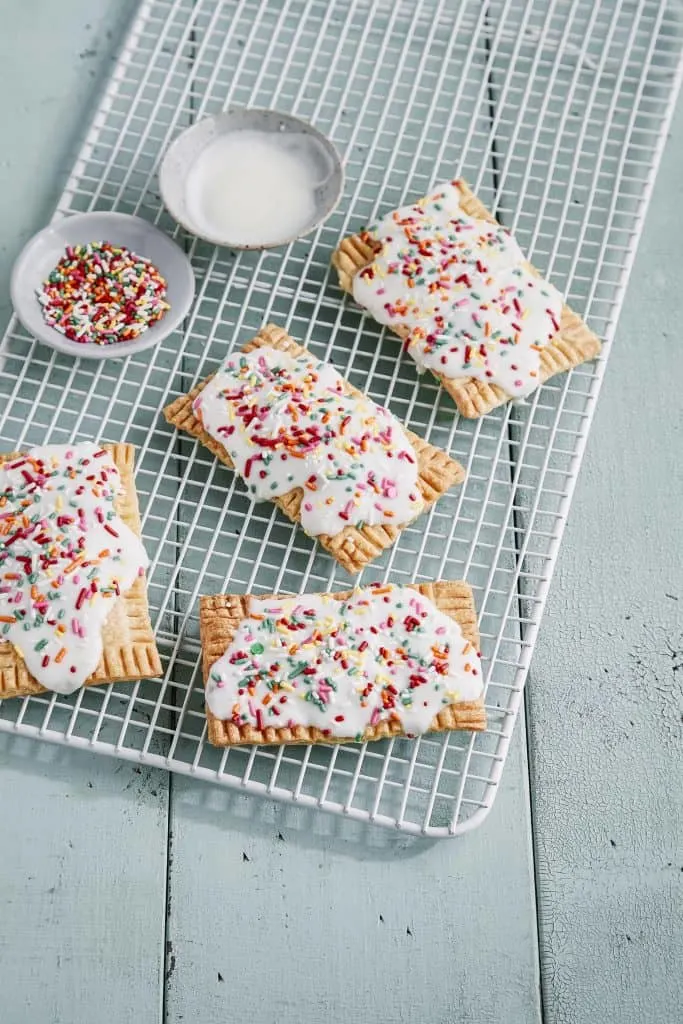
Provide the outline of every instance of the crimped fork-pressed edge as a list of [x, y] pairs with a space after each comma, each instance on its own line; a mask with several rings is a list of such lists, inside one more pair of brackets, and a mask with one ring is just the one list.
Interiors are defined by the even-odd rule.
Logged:
[[[149, 616], [145, 577], [139, 576], [129, 591], [115, 602], [102, 630], [103, 652], [97, 668], [85, 682], [84, 686], [107, 683], [135, 681], [143, 678], [160, 676], [162, 668]], [[131, 530], [139, 537], [141, 528], [137, 495], [134, 479], [135, 448], [132, 444], [103, 444], [110, 454], [120, 474], [122, 487], [114, 502], [116, 512]], [[48, 692], [28, 671], [20, 651], [9, 642], [0, 642], [0, 699], [31, 696]], [[0, 455], [0, 466], [19, 457], [21, 452]]]
[[[389, 525], [363, 526], [349, 526], [336, 535], [321, 535], [315, 538], [350, 574], [357, 574], [386, 549], [393, 544], [406, 524]], [[461, 482], [465, 475], [462, 466], [444, 452], [408, 430], [405, 432], [418, 457], [418, 488], [424, 503], [423, 512], [452, 486]], [[186, 394], [181, 396], [164, 409], [164, 416], [170, 424], [196, 438], [230, 469], [235, 467], [225, 447], [207, 432], [193, 410], [193, 402], [212, 377], [208, 377]], [[310, 354], [281, 328], [273, 324], [264, 326], [256, 337], [243, 346], [242, 351], [248, 352], [262, 346], [267, 345], [295, 356]], [[303, 492], [302, 488], [295, 488], [272, 501], [294, 522], [299, 523]], [[350, 395], [361, 396], [361, 392], [345, 381], [345, 388]]]
[[[596, 357], [602, 345], [597, 337], [571, 308], [565, 304], [562, 309], [559, 331], [547, 346], [541, 351], [539, 385], [555, 375]], [[461, 414], [467, 418], [478, 418], [511, 400], [511, 396], [500, 387], [475, 378], [449, 378], [430, 370], [453, 400]], [[357, 273], [372, 263], [379, 246], [366, 234], [357, 234], [344, 239], [332, 256], [332, 262], [337, 271], [340, 285], [344, 291], [353, 295], [353, 280]], [[458, 181], [458, 187], [463, 197], [461, 206], [469, 215], [496, 224], [496, 219], [464, 182]], [[409, 335], [409, 330], [393, 329], [394, 333], [405, 341]], [[528, 262], [526, 268], [537, 277], [542, 275]]]
[[[203, 597], [200, 601], [200, 629], [202, 648], [203, 678], [205, 685], [212, 666], [227, 650], [241, 621], [249, 614], [250, 595], [216, 595]], [[328, 737], [317, 727], [298, 726], [281, 728], [267, 727], [261, 730], [249, 725], [238, 726], [215, 717], [207, 706], [208, 737], [212, 744], [219, 747], [254, 744], [275, 745], [321, 743], [328, 744], [355, 742], [354, 738]], [[466, 582], [436, 581], [408, 585], [429, 600], [458, 623], [465, 638], [478, 649], [480, 642], [472, 590]], [[482, 731], [486, 728], [486, 714], [482, 697], [474, 701], [460, 702], [447, 706], [436, 715], [429, 732], [439, 732], [459, 730]], [[363, 742], [405, 735], [399, 722], [392, 720], [366, 727]], [[350, 596], [352, 590], [330, 594], [334, 599], [343, 600]], [[286, 595], [258, 595], [259, 599], [269, 597], [277, 600]]]

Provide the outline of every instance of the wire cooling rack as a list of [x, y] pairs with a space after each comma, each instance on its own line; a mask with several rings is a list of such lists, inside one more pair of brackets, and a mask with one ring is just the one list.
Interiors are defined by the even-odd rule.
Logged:
[[[199, 287], [195, 305], [184, 326], [152, 352], [120, 362], [72, 361], [34, 342], [14, 320], [0, 347], [1, 449], [74, 439], [123, 440], [136, 444], [144, 537], [151, 559], [149, 601], [166, 672], [161, 681], [86, 689], [70, 698], [52, 695], [0, 704], [0, 729], [156, 765], [204, 779], [432, 836], [454, 835], [478, 824], [492, 805], [522, 700], [522, 689], [619, 310], [680, 81], [683, 20], [680, 4], [659, 2], [515, 2], [371, 0], [150, 0], [141, 4], [55, 215], [111, 209], [142, 215], [179, 239], [191, 255]], [[468, 469], [468, 481], [402, 534], [396, 546], [361, 578], [400, 581], [466, 577], [474, 588], [480, 615], [490, 728], [484, 735], [451, 734], [359, 746], [214, 750], [205, 741], [196, 604], [201, 593], [334, 590], [349, 585], [342, 570], [269, 505], [251, 505], [241, 484], [204, 449], [173, 433], [160, 417], [161, 406], [213, 370], [228, 350], [251, 336], [268, 319], [279, 323], [435, 444], [452, 452]], [[476, 422], [459, 420], [450, 401], [403, 356], [395, 342], [343, 298], [329, 271], [330, 254], [342, 236], [454, 174], [463, 174], [607, 343], [601, 361], [554, 379], [522, 405], [509, 405]], [[156, 178], [160, 157], [181, 128], [229, 105], [275, 106], [310, 120], [333, 138], [346, 159], [346, 190], [340, 207], [316, 234], [281, 251], [236, 254], [186, 237], [161, 206]]]

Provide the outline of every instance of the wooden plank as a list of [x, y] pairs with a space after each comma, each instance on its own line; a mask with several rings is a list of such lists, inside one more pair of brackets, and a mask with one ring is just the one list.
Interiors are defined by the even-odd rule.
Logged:
[[119, 1022], [159, 1020], [164, 920], [167, 784], [166, 773], [0, 734], [0, 982], [3, 1024], [23, 1024], [24, 1020], [87, 1024], [100, 1019], [105, 1006], [107, 1019]]
[[212, 1024], [249, 1019], [294, 1024], [303, 1022], [380, 1020], [385, 1024], [413, 1024], [418, 1012], [432, 1024], [532, 1024], [539, 1020], [536, 933], [531, 860], [527, 826], [526, 758], [519, 729], [495, 807], [481, 828], [459, 839], [427, 842], [300, 808], [197, 785], [183, 778], [174, 779], [172, 810], [172, 850], [169, 899], [167, 1022], [197, 1021]]
[[[4, 1024], [23, 1024], [26, 1020], [86, 1024], [104, 1018], [122, 1022], [159, 1020], [161, 1009], [168, 784], [166, 774], [4, 735], [0, 737], [0, 1015]], [[122, 32], [136, 5], [135, 0], [111, 0], [94, 6], [89, 0], [72, 0], [56, 5], [49, 0], [12, 5], [4, 12], [0, 46], [0, 62], [15, 99], [2, 105], [3, 158], [0, 162], [0, 216], [4, 233], [0, 253], [0, 325], [9, 317], [8, 282], [10, 267], [24, 240], [45, 221], [66, 177], [103, 77], [107, 74]]]
[[683, 212], [680, 166], [683, 155], [683, 108], [679, 108], [651, 206], [565, 538], [527, 690], [537, 862], [545, 1018], [548, 1024], [583, 1024], [588, 1021], [678, 1021], [683, 998], [681, 917], [683, 910], [683, 751], [681, 740], [683, 664], [683, 518], [683, 478], [680, 467], [683, 415], [674, 382], [683, 380], [682, 321]]

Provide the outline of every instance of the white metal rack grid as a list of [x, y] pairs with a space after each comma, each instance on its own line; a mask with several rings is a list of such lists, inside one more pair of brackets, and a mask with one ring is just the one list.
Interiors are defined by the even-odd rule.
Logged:
[[[74, 362], [41, 346], [12, 321], [0, 348], [0, 447], [5, 450], [72, 439], [125, 440], [136, 444], [144, 537], [152, 561], [149, 584], [152, 615], [166, 671], [162, 681], [86, 689], [70, 698], [53, 695], [0, 703], [0, 729], [160, 766], [208, 780], [432, 836], [454, 835], [479, 823], [493, 802], [522, 698], [522, 689], [618, 313], [681, 77], [683, 10], [659, 0], [506, 2], [438, 0], [144, 0], [136, 16], [55, 215], [110, 208], [147, 217], [180, 240], [192, 256], [199, 296], [184, 326], [151, 353], [114, 363]], [[359, 746], [214, 750], [205, 742], [196, 605], [202, 592], [333, 590], [350, 582], [336, 564], [269, 505], [251, 505], [241, 484], [206, 451], [172, 432], [159, 416], [162, 405], [214, 369], [227, 350], [250, 336], [272, 319], [390, 407], [414, 430], [455, 455], [468, 468], [467, 482], [401, 535], [399, 543], [361, 578], [399, 581], [466, 577], [474, 587], [480, 616], [490, 727], [485, 735], [456, 734]], [[343, 235], [454, 174], [463, 174], [607, 343], [601, 361], [554, 379], [522, 406], [509, 405], [476, 422], [459, 421], [450, 400], [400, 355], [399, 345], [343, 298], [329, 271], [329, 255]], [[161, 206], [156, 175], [163, 150], [183, 126], [229, 105], [273, 106], [305, 117], [330, 134], [344, 155], [347, 179], [342, 205], [316, 234], [281, 251], [237, 254], [186, 237]]]

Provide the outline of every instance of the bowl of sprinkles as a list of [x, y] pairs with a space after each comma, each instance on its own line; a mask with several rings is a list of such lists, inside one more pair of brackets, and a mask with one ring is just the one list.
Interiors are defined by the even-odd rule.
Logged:
[[190, 262], [180, 248], [160, 230], [139, 217], [113, 212], [95, 212], [70, 216], [56, 221], [31, 238], [14, 265], [11, 282], [11, 294], [15, 312], [24, 327], [39, 340], [64, 354], [91, 359], [122, 358], [152, 348], [175, 330], [189, 311], [194, 296], [195, 282]]

